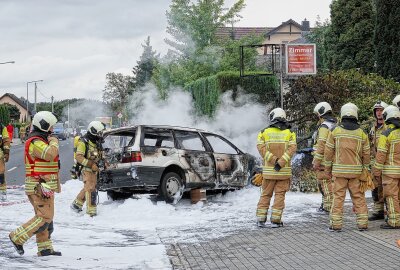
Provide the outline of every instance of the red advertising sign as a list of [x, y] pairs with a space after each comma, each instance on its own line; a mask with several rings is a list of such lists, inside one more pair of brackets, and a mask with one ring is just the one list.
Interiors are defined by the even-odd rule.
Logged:
[[292, 75], [305, 75], [316, 74], [316, 48], [315, 44], [286, 44], [286, 66], [287, 74]]

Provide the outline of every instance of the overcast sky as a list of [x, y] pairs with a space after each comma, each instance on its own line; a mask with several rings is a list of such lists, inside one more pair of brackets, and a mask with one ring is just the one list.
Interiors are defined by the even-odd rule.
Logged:
[[[0, 0], [0, 62], [13, 61], [17, 63], [0, 65], [0, 94], [11, 92], [18, 96], [26, 96], [26, 81], [43, 80], [38, 86], [38, 101], [50, 101], [51, 95], [57, 100], [69, 98], [84, 98], [101, 99], [101, 92], [105, 84], [105, 75], [109, 72], [121, 72], [128, 75], [136, 63], [142, 51], [141, 45], [147, 36], [151, 36], [151, 42], [154, 48], [163, 55], [169, 47], [164, 43], [166, 24], [165, 13], [170, 4], [170, 0]], [[313, 26], [318, 14], [322, 20], [329, 19], [329, 6], [332, 0], [246, 0], [247, 6], [241, 14], [243, 18], [236, 26], [249, 26], [274, 27], [291, 18], [300, 22], [306, 17]], [[34, 84], [29, 84], [29, 100], [33, 102]], [[235, 0], [226, 0], [227, 5]]]

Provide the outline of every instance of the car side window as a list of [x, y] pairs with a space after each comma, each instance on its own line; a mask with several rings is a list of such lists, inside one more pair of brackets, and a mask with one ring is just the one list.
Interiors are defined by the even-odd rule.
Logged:
[[146, 129], [145, 130], [143, 145], [144, 146], [160, 147], [165, 148], [173, 148], [174, 146], [174, 140], [171, 131], [167, 130]]
[[202, 140], [201, 140], [200, 136], [197, 132], [179, 131], [175, 131], [175, 135], [178, 143], [181, 149], [188, 150], [202, 151], [206, 151], [205, 147]]
[[218, 136], [213, 135], [209, 134], [206, 134], [205, 136], [210, 144], [214, 151], [214, 153], [234, 154], [238, 154], [238, 151], [227, 142]]

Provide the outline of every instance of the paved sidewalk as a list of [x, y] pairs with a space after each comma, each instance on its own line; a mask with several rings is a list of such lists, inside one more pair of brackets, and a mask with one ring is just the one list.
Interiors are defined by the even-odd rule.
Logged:
[[281, 228], [274, 229], [270, 228], [258, 229], [253, 225], [247, 230], [240, 230], [226, 237], [205, 241], [200, 238], [197, 243], [172, 243], [168, 252], [174, 269], [318, 269], [400, 269], [400, 248], [396, 246], [396, 239], [400, 239], [400, 230], [382, 230], [378, 228], [382, 221], [370, 222], [368, 232], [359, 232], [356, 228], [355, 215], [350, 212], [351, 206], [347, 201], [344, 227], [341, 233], [327, 231], [328, 215], [309, 215], [309, 219], [304, 219], [304, 215], [300, 220], [306, 220], [300, 223], [292, 221]]

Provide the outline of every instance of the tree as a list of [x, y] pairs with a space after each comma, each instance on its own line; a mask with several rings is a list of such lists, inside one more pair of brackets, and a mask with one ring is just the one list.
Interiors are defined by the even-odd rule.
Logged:
[[126, 116], [126, 106], [128, 102], [129, 95], [133, 94], [134, 88], [134, 80], [132, 76], [127, 76], [120, 73], [108, 73], [106, 76], [106, 80], [107, 80], [105, 88], [103, 91], [103, 100], [106, 104], [110, 105], [113, 112], [123, 112]]
[[328, 63], [329, 67], [336, 70], [343, 69], [360, 68], [367, 72], [373, 71], [374, 65], [373, 39], [375, 15], [373, 9], [372, 0], [333, 0], [331, 7], [331, 25], [327, 33], [328, 55], [329, 53]]
[[245, 7], [244, 0], [239, 0], [230, 8], [224, 8], [224, 4], [225, 0], [199, 0], [195, 3], [193, 3], [189, 0], [172, 0], [170, 7], [170, 11], [166, 12], [168, 22], [167, 31], [173, 39], [165, 39], [166, 43], [172, 47], [177, 54], [186, 58], [199, 50], [201, 50], [210, 45], [214, 45], [216, 40], [215, 33], [217, 28], [233, 21], [239, 16], [239, 12]]
[[400, 54], [399, 50], [400, 40], [400, 35], [398, 32], [398, 24], [400, 17], [400, 1], [392, 1], [376, 0], [376, 20], [374, 40], [376, 56], [376, 71], [384, 77], [391, 77], [400, 82]]
[[144, 46], [142, 43], [143, 51], [143, 52], [137, 64], [133, 69], [134, 78], [136, 87], [143, 87], [146, 83], [150, 81], [153, 74], [153, 71], [157, 61], [157, 58], [156, 51], [153, 51], [152, 47], [150, 44], [150, 37], [149, 35], [145, 42]]
[[4, 126], [8, 125], [10, 122], [10, 113], [7, 106], [3, 104], [4, 105], [0, 105], [0, 124], [2, 124]]
[[315, 28], [307, 34], [307, 39], [316, 44], [317, 65], [317, 69], [320, 70], [327, 70], [328, 68], [328, 52], [326, 40], [327, 33], [329, 33], [329, 30], [330, 24], [327, 20], [323, 22], [322, 23], [318, 15], [318, 17], [316, 23]]
[[20, 117], [20, 112], [17, 106], [6, 103], [5, 102], [4, 106], [7, 107], [9, 114], [10, 119], [14, 120], [15, 121], [19, 121]]

